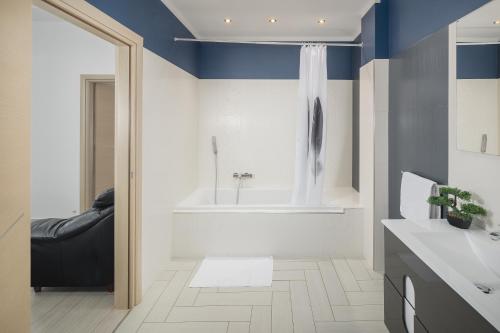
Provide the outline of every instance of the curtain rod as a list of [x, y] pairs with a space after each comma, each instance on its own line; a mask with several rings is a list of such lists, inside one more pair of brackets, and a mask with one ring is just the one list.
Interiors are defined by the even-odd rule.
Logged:
[[362, 43], [355, 44], [345, 43], [338, 43], [316, 42], [287, 42], [265, 41], [252, 41], [230, 40], [217, 40], [203, 39], [183, 38], [179, 38], [175, 37], [174, 40], [176, 42], [200, 42], [223, 43], [229, 43], [246, 44], [269, 45], [292, 45], [296, 46], [311, 45], [324, 45], [328, 46], [351, 47], [362, 47]]
[[468, 45], [500, 45], [500, 42], [456, 42], [457, 45], [467, 46]]

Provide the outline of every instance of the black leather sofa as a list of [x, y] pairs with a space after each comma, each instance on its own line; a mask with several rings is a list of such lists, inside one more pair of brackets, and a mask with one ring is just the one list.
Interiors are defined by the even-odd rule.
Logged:
[[33, 220], [31, 226], [31, 285], [36, 291], [40, 291], [42, 287], [91, 287], [104, 286], [112, 289], [114, 278], [114, 189], [109, 189], [98, 196], [91, 208], [80, 215], [66, 219], [53, 218]]

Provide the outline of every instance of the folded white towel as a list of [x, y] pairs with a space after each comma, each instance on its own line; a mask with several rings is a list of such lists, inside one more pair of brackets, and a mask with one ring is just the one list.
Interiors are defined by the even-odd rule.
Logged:
[[403, 172], [401, 184], [400, 209], [400, 213], [404, 218], [417, 220], [422, 219], [435, 218], [439, 218], [439, 207], [428, 204], [427, 200], [429, 196], [438, 194], [438, 190], [437, 183], [431, 180], [419, 176], [409, 172]]

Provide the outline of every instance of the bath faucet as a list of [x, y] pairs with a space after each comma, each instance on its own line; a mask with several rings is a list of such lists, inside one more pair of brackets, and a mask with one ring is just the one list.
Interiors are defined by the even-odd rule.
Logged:
[[237, 172], [233, 173], [233, 178], [236, 179], [252, 179], [254, 175], [250, 173], [235, 173]]
[[235, 172], [234, 174], [233, 172], [233, 178], [238, 180], [238, 182], [236, 194], [236, 205], [240, 204], [239, 203], [240, 191], [242, 181], [244, 180], [253, 178], [253, 174], [249, 173], [239, 173]]
[[494, 241], [499, 241], [500, 239], [500, 231], [495, 231], [497, 232], [492, 232], [489, 234], [491, 239]]

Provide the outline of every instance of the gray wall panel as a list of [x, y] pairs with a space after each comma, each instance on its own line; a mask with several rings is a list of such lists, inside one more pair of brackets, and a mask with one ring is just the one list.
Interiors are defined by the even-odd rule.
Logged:
[[410, 171], [421, 176], [434, 180], [441, 184], [447, 184], [448, 177], [448, 27], [437, 32], [390, 60], [389, 128], [389, 218], [399, 218], [401, 171]]

